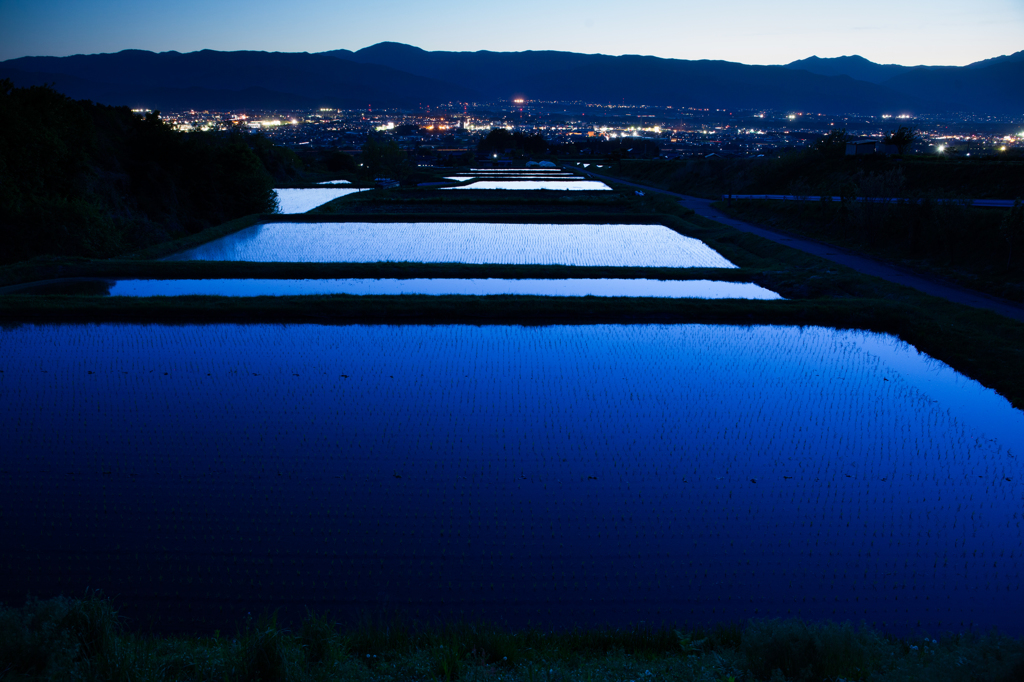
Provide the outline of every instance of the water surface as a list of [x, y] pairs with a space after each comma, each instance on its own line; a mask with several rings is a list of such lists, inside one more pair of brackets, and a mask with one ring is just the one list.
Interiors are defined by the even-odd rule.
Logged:
[[308, 188], [304, 189], [275, 189], [278, 207], [277, 213], [288, 214], [295, 214], [304, 213], [335, 199], [366, 190], [348, 188], [344, 189], [324, 188]]
[[1020, 635], [1024, 416], [998, 395], [888, 335], [815, 328], [678, 325], [523, 327], [516, 326], [96, 325], [11, 326], [0, 330], [0, 427], [5, 435], [0, 494], [5, 560], [0, 563], [0, 600], [100, 589], [117, 596], [128, 616], [187, 631], [233, 627], [246, 612], [280, 608], [282, 618], [301, 617], [308, 608], [331, 610], [336, 617], [398, 609], [427, 620], [439, 616], [498, 619], [516, 625], [736, 622], [753, 616], [865, 621], [894, 632], [985, 630], [993, 625]]
[[452, 223], [282, 223], [257, 225], [172, 256], [167, 260], [210, 260], [276, 262], [435, 262], [663, 267], [737, 267], [701, 241], [681, 235], [662, 225], [643, 225]]
[[357, 295], [510, 295], [636, 297], [780, 300], [779, 294], [750, 283], [697, 280], [674, 281], [639, 279], [464, 279], [444, 278], [382, 279], [221, 279], [188, 280], [118, 280], [109, 289], [110, 295], [133, 297], [199, 295], [244, 297], [346, 294]]
[[610, 187], [603, 182], [587, 180], [575, 181], [549, 180], [516, 180], [480, 180], [467, 185], [462, 185], [455, 187], [443, 187], [438, 189], [447, 190], [557, 190], [580, 191], [611, 191]]

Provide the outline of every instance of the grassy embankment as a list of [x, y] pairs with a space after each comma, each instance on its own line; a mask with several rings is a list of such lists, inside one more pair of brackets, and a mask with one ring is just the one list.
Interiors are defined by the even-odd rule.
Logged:
[[368, 620], [359, 626], [340, 628], [326, 614], [311, 615], [293, 631], [266, 616], [242, 624], [234, 635], [194, 636], [163, 636], [132, 633], [107, 600], [91, 596], [81, 600], [56, 599], [32, 602], [20, 609], [0, 607], [0, 680], [239, 680], [264, 682], [294, 680], [499, 680], [531, 682], [671, 679], [685, 681], [768, 680], [772, 682], [854, 680], [944, 682], [975, 681], [1008, 682], [1024, 678], [1024, 641], [1004, 636], [952, 634], [903, 639], [847, 624], [813, 624], [795, 620], [754, 620], [742, 625], [721, 625], [710, 629], [635, 628], [627, 630], [509, 631], [498, 627], [463, 624], [416, 626], [399, 621], [379, 622]]
[[[717, 159], [670, 162], [625, 162], [599, 171], [670, 191], [716, 199], [727, 193], [842, 197], [840, 201], [819, 202], [747, 201], [721, 202], [717, 208], [738, 218], [772, 229], [807, 237], [892, 262], [910, 270], [1014, 301], [1024, 301], [1024, 225], [1019, 214], [1014, 225], [1010, 208], [969, 208], [963, 200], [985, 198], [1016, 199], [1024, 197], [1024, 160], [867, 157], [829, 158], [813, 152], [801, 152], [768, 159]], [[864, 197], [884, 198], [882, 202], [859, 202]]]
[[1004, 209], [953, 207], [933, 207], [934, 211], [952, 213], [940, 225], [921, 224], [919, 207], [900, 205], [887, 206], [887, 224], [879, 230], [868, 229], [851, 221], [845, 224], [840, 215], [844, 208], [835, 203], [735, 200], [714, 204], [722, 212], [742, 220], [774, 230], [804, 237], [867, 255], [919, 273], [1010, 300], [1024, 303], [1024, 238], [1020, 239], [1015, 259], [1000, 231], [1000, 226], [1009, 211]]

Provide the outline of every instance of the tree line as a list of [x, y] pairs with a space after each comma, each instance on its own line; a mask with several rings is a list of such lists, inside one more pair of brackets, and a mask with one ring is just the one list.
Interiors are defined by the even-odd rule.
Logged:
[[268, 141], [240, 133], [177, 132], [161, 121], [157, 111], [141, 117], [128, 109], [72, 100], [48, 87], [15, 88], [9, 79], [0, 82], [0, 262], [13, 262], [43, 255], [104, 258], [187, 234], [249, 214], [274, 210], [274, 180], [266, 165], [288, 166]]

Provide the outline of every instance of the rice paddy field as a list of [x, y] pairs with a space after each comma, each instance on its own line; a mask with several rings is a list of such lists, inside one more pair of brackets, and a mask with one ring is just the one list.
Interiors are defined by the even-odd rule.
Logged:
[[454, 187], [442, 187], [441, 190], [550, 190], [573, 191], [612, 191], [609, 186], [600, 181], [563, 179], [525, 179], [516, 178], [512, 179], [483, 179], [474, 181], [467, 184]]
[[[324, 188], [290, 189], [274, 189], [278, 207], [277, 212], [284, 214], [293, 214], [304, 213], [317, 207], [341, 197], [360, 192], [365, 190], [350, 188], [339, 189], [322, 187]], [[347, 181], [333, 181], [329, 184], [348, 184]]]
[[270, 262], [411, 262], [594, 265], [658, 267], [705, 267], [732, 268], [737, 267], [699, 240], [682, 235], [662, 225], [650, 224], [528, 224], [506, 223], [361, 223], [296, 223], [276, 222], [253, 226], [172, 256], [167, 260], [204, 260]]
[[114, 595], [126, 615], [164, 630], [226, 629], [257, 605], [299, 620], [308, 606], [346, 616], [395, 610], [426, 620], [449, 617], [546, 626], [740, 621], [752, 616], [864, 621], [895, 633], [999, 629], [1019, 636], [1024, 602], [1020, 588], [1024, 415], [999, 395], [888, 335], [825, 328], [727, 325], [421, 326], [19, 324], [0, 329], [0, 428], [5, 435], [0, 484], [0, 601], [18, 603], [25, 595], [80, 594], [89, 586]]
[[539, 279], [417, 278], [401, 279], [385, 278], [361, 279], [227, 279], [121, 280], [106, 282], [108, 295], [138, 297], [161, 296], [279, 296], [347, 294], [352, 295], [471, 295], [490, 296], [499, 295], [628, 297], [779, 300], [778, 294], [752, 283], [703, 280], [668, 281], [645, 279]]
[[521, 169], [475, 169], [444, 178], [464, 184], [458, 186], [438, 188], [444, 190], [513, 190], [584, 191], [611, 191], [611, 187], [602, 182], [591, 180], [557, 168], [543, 168], [534, 167]]
[[[857, 326], [900, 334], [1018, 401], [1019, 333], [1000, 322], [851, 274], [688, 215], [669, 201], [622, 192], [439, 192], [430, 186], [361, 195], [320, 210], [334, 216], [251, 216], [117, 260], [30, 264], [0, 272], [0, 547], [0, 676], [38, 673], [31, 645], [11, 664], [12, 636], [78, 642], [115, 606], [129, 629], [64, 665], [67, 678], [320, 679], [781, 679], [883, 679], [940, 679], [930, 672], [1024, 670], [1019, 642], [985, 632], [1024, 636], [1021, 592], [1024, 418], [1005, 398], [891, 335], [825, 326]], [[586, 182], [568, 171], [537, 168], [454, 170], [461, 185]], [[342, 183], [291, 192], [289, 211], [309, 211], [316, 192], [353, 192]], [[288, 672], [244, 672], [274, 647]], [[870, 655], [851, 655], [852, 628], [825, 621], [868, 624], [857, 636]]]

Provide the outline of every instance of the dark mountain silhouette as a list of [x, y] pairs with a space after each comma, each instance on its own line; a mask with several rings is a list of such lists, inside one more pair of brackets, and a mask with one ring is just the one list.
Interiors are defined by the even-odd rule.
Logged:
[[1024, 50], [1016, 53], [976, 62], [963, 67], [925, 66], [910, 67], [891, 64], [877, 64], [859, 56], [850, 56], [825, 59], [814, 57], [786, 64], [787, 68], [800, 69], [824, 75], [843, 75], [881, 85], [893, 91], [924, 100], [944, 102], [949, 109], [964, 111], [1018, 114], [1024, 111]]
[[303, 53], [225, 52], [206, 50], [190, 53], [126, 50], [119, 53], [65, 57], [26, 57], [0, 63], [0, 78], [9, 77], [17, 86], [54, 82], [59, 90], [71, 96], [105, 103], [154, 108], [213, 106], [221, 108], [398, 105], [415, 105], [421, 102], [460, 101], [476, 98], [476, 93], [435, 79], [404, 73], [385, 66], [348, 61], [326, 56]]
[[887, 87], [914, 97], [929, 98], [943, 97], [961, 111], [970, 112], [987, 112], [1020, 115], [1024, 110], [1024, 61], [998, 61], [989, 66], [971, 67], [941, 67], [930, 69], [916, 69], [891, 78], [883, 83]]
[[1021, 53], [962, 67], [880, 65], [858, 56], [824, 59], [814, 57], [784, 66], [754, 66], [722, 61], [694, 61], [635, 56], [616, 57], [551, 51], [505, 53], [489, 52], [430, 52], [408, 45], [384, 42], [355, 52], [344, 50], [327, 53], [347, 60], [384, 65], [421, 76], [435, 75], [451, 82], [483, 93], [492, 99], [507, 99], [518, 93], [533, 99], [577, 99], [592, 102], [664, 104], [735, 109], [760, 108], [792, 109], [822, 112], [870, 112], [903, 110], [924, 113], [951, 111], [1009, 114], [1020, 114], [1024, 77], [1017, 69], [1024, 61]]
[[506, 100], [518, 95], [539, 100], [576, 100], [598, 103], [648, 104], [731, 109], [774, 109], [832, 113], [872, 113], [901, 110], [922, 113], [953, 111], [1020, 114], [1024, 109], [1024, 52], [963, 67], [908, 67], [874, 64], [860, 57], [802, 60], [786, 66], [754, 66], [722, 61], [691, 61], [642, 56], [610, 56], [551, 51], [505, 52], [431, 52], [399, 43], [382, 43], [354, 52], [339, 50], [322, 54], [200, 51], [194, 53], [127, 51], [111, 54], [21, 58], [0, 63], [0, 78], [10, 77], [17, 86], [53, 82], [58, 90], [76, 98], [148, 108], [283, 108], [392, 106]]
[[419, 76], [433, 75], [478, 92], [492, 100], [507, 99], [519, 94], [535, 99], [742, 109], [767, 108], [844, 112], [916, 107], [920, 109], [939, 106], [846, 77], [828, 77], [776, 66], [754, 66], [722, 61], [691, 61], [642, 56], [610, 56], [551, 51], [500, 52], [431, 52], [398, 43], [381, 43], [352, 53], [346, 50], [324, 53], [348, 60], [383, 65]]
[[846, 75], [857, 80], [880, 84], [893, 77], [902, 74], [915, 68], [932, 68], [930, 67], [912, 67], [894, 64], [878, 64], [858, 55], [830, 58], [822, 58], [815, 56], [785, 64], [786, 68], [802, 70], [821, 75], [830, 76]]
[[1024, 62], [1024, 50], [1022, 50], [1011, 54], [979, 61], [968, 65], [964, 68], [980, 68], [1002, 63], [1017, 62]]
[[175, 110], [189, 109], [210, 110], [233, 109], [264, 109], [311, 108], [326, 105], [322, 100], [255, 87], [238, 90], [217, 90], [198, 87], [176, 88], [158, 88], [100, 83], [75, 76], [57, 73], [28, 72], [5, 68], [0, 63], [0, 78], [10, 78], [17, 87], [51, 85], [57, 91], [74, 99], [86, 99], [110, 105], [125, 105], [136, 108]]

